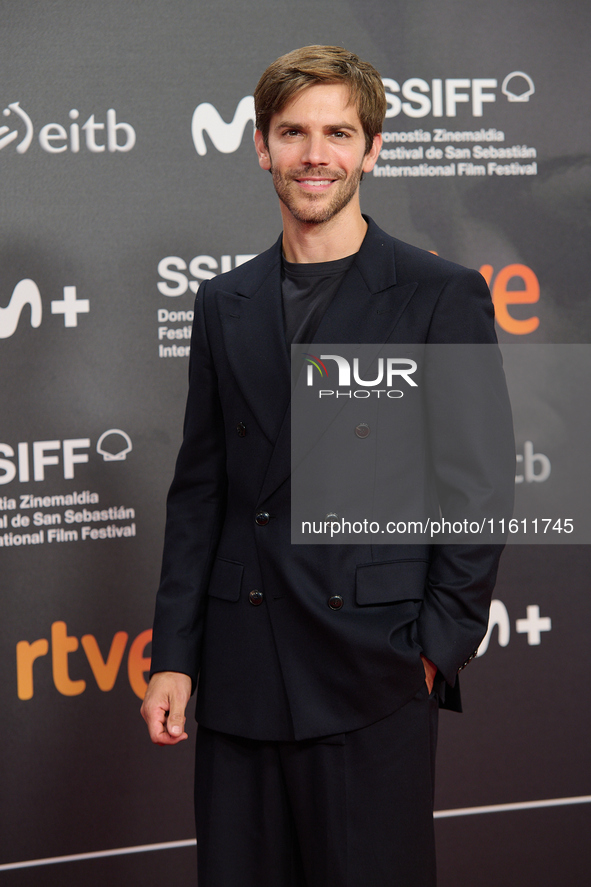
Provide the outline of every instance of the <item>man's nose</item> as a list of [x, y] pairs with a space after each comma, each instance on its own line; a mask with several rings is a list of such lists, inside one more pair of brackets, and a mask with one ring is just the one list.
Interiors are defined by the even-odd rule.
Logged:
[[302, 164], [313, 166], [322, 165], [327, 165], [330, 161], [327, 143], [325, 138], [321, 135], [309, 134], [304, 143], [304, 148], [302, 156]]

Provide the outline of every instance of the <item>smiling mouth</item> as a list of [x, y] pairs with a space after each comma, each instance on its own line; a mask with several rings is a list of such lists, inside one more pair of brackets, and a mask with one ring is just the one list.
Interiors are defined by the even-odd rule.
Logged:
[[297, 178], [296, 181], [301, 184], [308, 185], [314, 187], [318, 187], [332, 184], [332, 183], [337, 180], [329, 178]]

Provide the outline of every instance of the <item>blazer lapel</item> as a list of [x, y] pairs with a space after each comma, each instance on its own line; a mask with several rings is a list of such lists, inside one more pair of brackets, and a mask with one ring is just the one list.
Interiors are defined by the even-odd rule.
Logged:
[[372, 219], [367, 218], [368, 230], [355, 261], [326, 312], [314, 338], [315, 342], [323, 343], [364, 344], [383, 343], [387, 341], [416, 289], [418, 283], [396, 286], [396, 272], [393, 240], [378, 228]]
[[[322, 320], [311, 344], [375, 344], [377, 349], [390, 338], [400, 318], [419, 283], [411, 283], [397, 287], [393, 240], [378, 228], [370, 218], [368, 231], [356, 258]], [[291, 416], [287, 409], [280, 428], [259, 499], [261, 503], [289, 478], [291, 471]], [[321, 427], [313, 429], [307, 442], [311, 448], [345, 403], [346, 398], [336, 399], [332, 403], [326, 401], [326, 420]]]
[[280, 239], [269, 252], [270, 261], [265, 267], [264, 274], [254, 281], [249, 281], [236, 293], [218, 291], [218, 308], [227, 354], [236, 382], [265, 435], [271, 443], [275, 444], [290, 402], [290, 363], [285, 339], [281, 291]]

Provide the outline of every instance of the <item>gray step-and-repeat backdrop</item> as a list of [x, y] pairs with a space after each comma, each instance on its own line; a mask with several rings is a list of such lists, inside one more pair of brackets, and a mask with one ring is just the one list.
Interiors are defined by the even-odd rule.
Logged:
[[[50, 3], [3, 0], [0, 150], [2, 193], [0, 256], [0, 491], [1, 661], [3, 709], [0, 872], [5, 885], [123, 885], [195, 880], [192, 811], [192, 742], [174, 750], [152, 747], [138, 712], [148, 670], [153, 599], [158, 578], [165, 496], [180, 438], [194, 294], [200, 282], [261, 252], [277, 237], [280, 221], [271, 180], [257, 165], [252, 145], [252, 91], [265, 64], [294, 47], [311, 43], [343, 44], [374, 63], [384, 78], [389, 105], [383, 151], [374, 172], [362, 184], [362, 208], [395, 236], [482, 271], [492, 289], [502, 343], [588, 343], [591, 333], [589, 302], [589, 9], [578, 0], [464, 2], [460, 0], [272, 0], [207, 3], [188, 0], [54, 0]], [[591, 619], [589, 549], [580, 545], [514, 546], [505, 552], [487, 637], [463, 681], [465, 715], [442, 715], [436, 807], [440, 879], [442, 887], [583, 884], [590, 869], [591, 783], [587, 692]], [[518, 495], [550, 496], [569, 451], [554, 447], [551, 407], [547, 423], [517, 415]], [[589, 468], [584, 459], [570, 467], [584, 481]]]

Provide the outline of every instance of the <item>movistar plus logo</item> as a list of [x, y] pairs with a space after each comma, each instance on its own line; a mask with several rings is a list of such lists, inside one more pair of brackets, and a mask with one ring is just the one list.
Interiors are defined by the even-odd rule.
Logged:
[[15, 286], [9, 304], [5, 308], [0, 307], [0, 339], [10, 338], [17, 328], [21, 313], [26, 305], [30, 305], [30, 322], [32, 327], [36, 328], [40, 326], [42, 318], [42, 302], [38, 286], [30, 279], [23, 279]]
[[[21, 315], [26, 306], [30, 306], [30, 324], [33, 328], [37, 328], [41, 325], [43, 313], [42, 301], [39, 289], [33, 280], [27, 278], [20, 281], [14, 289], [7, 307], [0, 307], [0, 339], [10, 338], [15, 332], [18, 326]], [[76, 286], [64, 286], [63, 291], [63, 299], [55, 299], [51, 301], [51, 314], [62, 315], [64, 327], [78, 327], [78, 314], [87, 314], [90, 310], [90, 300], [78, 298]]]
[[255, 121], [254, 97], [249, 95], [242, 98], [238, 104], [232, 121], [228, 123], [224, 121], [215, 107], [210, 102], [205, 102], [198, 105], [193, 113], [191, 130], [193, 141], [198, 154], [203, 157], [207, 152], [207, 146], [204, 136], [204, 132], [208, 135], [215, 148], [222, 153], [233, 153], [240, 147], [247, 124]]

